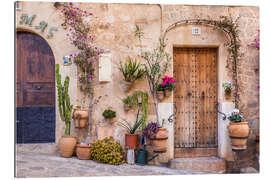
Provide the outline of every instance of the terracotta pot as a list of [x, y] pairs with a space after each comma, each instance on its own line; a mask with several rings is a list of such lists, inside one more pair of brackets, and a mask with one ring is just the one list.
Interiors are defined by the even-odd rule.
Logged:
[[248, 122], [231, 122], [228, 127], [228, 129], [232, 144], [232, 149], [237, 150], [243, 150], [247, 148], [247, 146], [246, 145], [249, 133], [249, 129]]
[[72, 155], [74, 151], [76, 146], [76, 142], [77, 142], [75, 137], [73, 136], [61, 136], [63, 137], [59, 140], [58, 147], [59, 147], [61, 156], [64, 157], [68, 158], [72, 157]]
[[125, 134], [125, 146], [130, 149], [136, 149], [138, 136], [137, 134]]
[[260, 151], [260, 143], [259, 145], [260, 139], [260, 135], [258, 134], [256, 134], [256, 150], [258, 154]]
[[107, 118], [106, 120], [110, 123], [112, 124], [116, 121], [115, 118]]
[[129, 111], [131, 107], [129, 104], [124, 104], [124, 111]]
[[151, 138], [151, 143], [153, 147], [153, 151], [157, 153], [162, 153], [167, 151], [167, 147], [166, 147], [168, 136], [168, 130], [165, 128], [159, 128], [155, 138]]
[[156, 94], [157, 94], [157, 98], [160, 100], [163, 100], [164, 98], [164, 91], [157, 91]]
[[91, 155], [90, 146], [88, 145], [83, 145], [77, 144], [76, 153], [76, 154], [78, 158], [78, 159], [85, 160], [89, 160]]
[[132, 82], [122, 81], [121, 80], [123, 90], [125, 91], [123, 92], [128, 92], [131, 88], [133, 84]]
[[86, 127], [88, 120], [88, 110], [77, 109], [76, 108], [73, 112], [74, 126], [77, 128], [82, 128]]
[[165, 96], [168, 97], [170, 97], [172, 93], [172, 91], [168, 90], [163, 91], [165, 92]]

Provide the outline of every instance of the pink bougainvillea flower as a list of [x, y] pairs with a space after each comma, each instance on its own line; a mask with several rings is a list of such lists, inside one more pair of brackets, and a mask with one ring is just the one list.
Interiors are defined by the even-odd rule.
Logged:
[[88, 79], [92, 79], [91, 80], [94, 78], [92, 77], [94, 76], [90, 75], [89, 74]]

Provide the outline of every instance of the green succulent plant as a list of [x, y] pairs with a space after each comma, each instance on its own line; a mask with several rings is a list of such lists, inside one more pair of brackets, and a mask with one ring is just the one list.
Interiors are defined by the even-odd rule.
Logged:
[[107, 119], [113, 118], [116, 117], [116, 112], [109, 109], [106, 109], [103, 113], [104, 118]]
[[126, 129], [129, 134], [135, 134], [136, 130], [140, 127], [144, 120], [142, 117], [139, 121], [139, 112], [140, 112], [138, 109], [137, 117], [135, 123], [134, 122], [133, 127], [127, 120], [123, 119], [122, 122], [120, 121], [117, 122], [118, 125]]
[[119, 69], [122, 73], [124, 77], [124, 80], [128, 82], [132, 82], [132, 83], [139, 79], [143, 77], [145, 72], [144, 71], [142, 67], [141, 69], [141, 63], [136, 60], [137, 59], [133, 60], [132, 61], [131, 57], [127, 57], [129, 58], [124, 62], [120, 61], [119, 67], [118, 67]]
[[102, 163], [105, 163], [113, 165], [120, 165], [124, 163], [124, 154], [123, 149], [119, 142], [115, 142], [113, 138], [114, 137], [110, 137], [102, 140], [95, 141], [95, 142], [91, 144], [91, 159]]

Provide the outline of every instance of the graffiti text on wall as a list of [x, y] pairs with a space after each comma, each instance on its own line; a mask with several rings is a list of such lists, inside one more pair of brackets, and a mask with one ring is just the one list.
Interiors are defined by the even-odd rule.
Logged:
[[[18, 23], [22, 24], [26, 24], [33, 27], [32, 22], [36, 16], [37, 15], [28, 16], [28, 14], [22, 14], [20, 18], [20, 22]], [[34, 26], [35, 28], [36, 29], [40, 29], [41, 32], [44, 32], [48, 25], [49, 24], [45, 21], [41, 21], [40, 23], [39, 21], [39, 24]], [[50, 27], [46, 36], [48, 38], [54, 37], [53, 36], [53, 31], [57, 31], [58, 30], [57, 27], [53, 26], [51, 27]]]

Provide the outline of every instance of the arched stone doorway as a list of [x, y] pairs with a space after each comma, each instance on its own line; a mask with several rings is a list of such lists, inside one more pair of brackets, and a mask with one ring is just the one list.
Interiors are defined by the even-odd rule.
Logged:
[[16, 135], [16, 143], [38, 143], [55, 142], [55, 61], [53, 53], [47, 42], [41, 37], [35, 34], [28, 32], [17, 32], [16, 35]]

